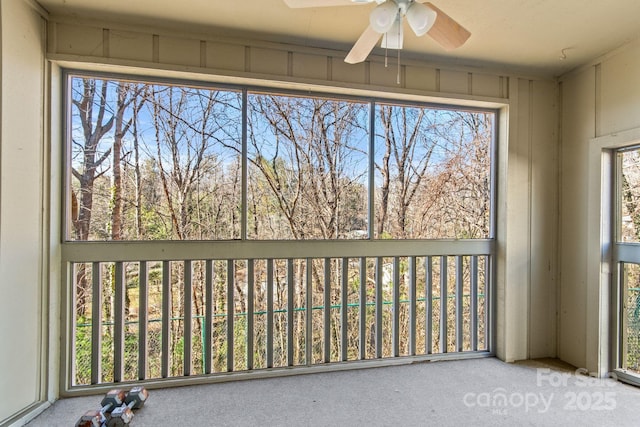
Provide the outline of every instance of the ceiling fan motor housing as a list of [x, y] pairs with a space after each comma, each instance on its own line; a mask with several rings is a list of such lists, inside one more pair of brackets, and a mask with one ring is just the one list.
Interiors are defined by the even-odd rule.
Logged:
[[[402, 35], [402, 18], [406, 16], [409, 24], [412, 29], [417, 36], [422, 36], [431, 29], [435, 21], [437, 15], [436, 11], [424, 4], [411, 0], [387, 0], [373, 9], [370, 15], [370, 26], [377, 32], [381, 34], [385, 34], [385, 38], [395, 37], [401, 39]], [[387, 46], [385, 47], [400, 49], [402, 43], [400, 42], [396, 47]]]

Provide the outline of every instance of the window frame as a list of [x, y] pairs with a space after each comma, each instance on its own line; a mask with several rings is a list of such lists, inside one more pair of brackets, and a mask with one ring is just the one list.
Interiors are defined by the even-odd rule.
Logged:
[[[71, 81], [72, 77], [135, 82], [146, 84], [155, 84], [171, 86], [185, 86], [210, 90], [226, 90], [240, 93], [242, 105], [241, 141], [242, 145], [241, 168], [242, 189], [241, 194], [241, 202], [240, 239], [211, 239], [204, 242], [225, 242], [239, 240], [243, 242], [324, 242], [385, 241], [375, 235], [373, 224], [375, 223], [375, 151], [376, 139], [375, 116], [377, 105], [389, 105], [400, 107], [445, 110], [464, 112], [493, 113], [493, 119], [489, 149], [490, 165], [489, 233], [487, 237], [470, 239], [440, 238], [393, 239], [399, 241], [495, 240], [497, 235], [498, 152], [499, 130], [501, 119], [501, 107], [483, 107], [466, 101], [461, 103], [412, 100], [390, 94], [354, 95], [337, 90], [307, 90], [291, 88], [284, 88], [267, 84], [263, 85], [221, 82], [173, 77], [161, 77], [149, 75], [87, 70], [72, 68], [61, 68], [62, 86], [62, 119], [63, 147], [62, 151], [63, 169], [62, 198], [63, 214], [61, 218], [61, 236], [63, 244], [86, 243], [109, 243], [113, 240], [93, 240], [81, 241], [72, 239], [70, 188], [72, 179], [71, 168], [71, 146], [72, 88]], [[333, 99], [339, 101], [369, 104], [369, 139], [368, 166], [367, 237], [363, 239], [307, 239], [303, 240], [285, 239], [261, 240], [247, 238], [247, 184], [248, 180], [247, 149], [248, 94], [269, 94], [281, 96]], [[144, 242], [181, 242], [170, 238], [169, 240], [144, 240]], [[138, 240], [122, 240], [121, 243], [129, 243], [142, 242]], [[185, 240], [182, 242], [199, 242], [199, 240]]]
[[611, 252], [613, 272], [611, 282], [612, 286], [610, 302], [611, 306], [610, 319], [610, 366], [608, 376], [636, 386], [640, 385], [640, 373], [626, 369], [626, 350], [626, 317], [627, 277], [627, 271], [626, 266], [640, 266], [640, 241], [624, 241], [623, 236], [623, 208], [624, 200], [622, 179], [623, 173], [623, 155], [627, 152], [640, 150], [640, 144], [634, 141], [630, 144], [624, 144], [611, 148], [611, 181], [613, 188], [611, 192], [612, 197], [611, 204], [611, 228], [610, 233], [614, 248]]

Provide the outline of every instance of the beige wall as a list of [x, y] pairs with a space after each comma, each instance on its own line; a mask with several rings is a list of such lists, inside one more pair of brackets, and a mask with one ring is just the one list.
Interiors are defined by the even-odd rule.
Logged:
[[42, 364], [43, 358], [43, 305], [46, 300], [43, 288], [43, 271], [46, 259], [43, 255], [43, 237], [45, 233], [43, 215], [44, 186], [46, 169], [43, 145], [44, 20], [33, 7], [23, 0], [3, 0], [0, 4], [1, 34], [1, 78], [0, 187], [0, 342], [2, 346], [0, 353], [0, 423], [43, 400]]
[[557, 182], [557, 87], [555, 82], [517, 79], [510, 85], [510, 103], [507, 125], [508, 141], [503, 141], [499, 155], [501, 170], [500, 176], [498, 236], [499, 249], [498, 282], [498, 356], [507, 361], [541, 357], [554, 357], [556, 353], [556, 308], [558, 187]]
[[561, 195], [561, 221], [560, 268], [561, 276], [559, 292], [560, 317], [558, 357], [579, 367], [585, 367], [594, 372], [605, 373], [607, 368], [608, 345], [607, 336], [607, 284], [600, 279], [607, 276], [606, 265], [602, 265], [599, 245], [603, 238], [602, 222], [600, 213], [601, 173], [599, 162], [602, 140], [620, 133], [640, 127], [640, 44], [636, 42], [619, 49], [588, 66], [562, 78]]

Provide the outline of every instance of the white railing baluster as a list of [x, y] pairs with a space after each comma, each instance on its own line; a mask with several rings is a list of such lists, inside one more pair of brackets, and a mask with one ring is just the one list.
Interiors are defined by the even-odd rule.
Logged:
[[485, 349], [495, 348], [495, 342], [494, 344], [495, 336], [493, 326], [493, 299], [492, 301], [493, 292], [492, 292], [495, 281], [494, 275], [493, 262], [489, 256], [485, 256], [485, 271], [484, 294], [484, 317]]
[[427, 256], [425, 259], [425, 326], [426, 335], [425, 342], [425, 354], [429, 355], [433, 353], [433, 260], [431, 256]]
[[138, 380], [145, 380], [147, 376], [148, 361], [147, 363], [148, 350], [148, 265], [146, 261], [140, 261], [138, 275], [139, 287], [138, 330]]
[[116, 262], [114, 275], [115, 283], [114, 308], [114, 382], [116, 383], [124, 381], [124, 351], [125, 333], [124, 329], [125, 307], [125, 289], [124, 266], [122, 262]]
[[456, 258], [456, 351], [464, 351], [464, 270], [463, 272], [464, 264], [464, 258], [459, 255]]
[[348, 283], [348, 270], [349, 258], [342, 258], [341, 275], [341, 306], [340, 310], [341, 326], [341, 335], [340, 333], [341, 341], [341, 361], [346, 361], [348, 356]]
[[381, 358], [383, 351], [382, 343], [383, 331], [383, 257], [377, 257], [376, 260], [375, 306], [376, 317], [375, 330], [376, 358]]
[[366, 318], [367, 296], [367, 259], [364, 257], [360, 257], [360, 273], [359, 306], [359, 335], [360, 359], [362, 360], [366, 359]]
[[172, 318], [171, 307], [171, 261], [164, 261], [162, 265], [162, 344], [161, 367], [161, 374], [162, 378], [166, 378], [170, 376], [169, 372], [170, 366], [170, 335]]
[[[102, 331], [103, 327], [102, 322], [102, 283], [101, 264], [95, 261], [92, 265], [92, 329], [91, 333], [92, 339], [91, 368], [91, 384], [99, 384], [101, 381], [102, 371], [101, 367], [102, 351]], [[74, 277], [77, 277], [77, 273], [74, 272]], [[82, 268], [86, 270], [86, 264]], [[78, 263], [75, 267], [78, 268]]]
[[324, 362], [327, 363], [331, 362], [331, 258], [324, 258], [324, 310], [323, 329], [324, 335], [323, 339], [324, 343]]
[[460, 352], [463, 351], [463, 297], [464, 297], [463, 290], [463, 256], [457, 256], [456, 259], [456, 326], [456, 351]]
[[399, 357], [400, 353], [400, 261], [399, 257], [394, 257], [393, 262], [393, 281], [392, 285], [393, 303], [392, 307], [393, 312], [392, 333], [392, 357]]
[[273, 278], [274, 270], [274, 259], [268, 259], [267, 262], [267, 338], [267, 347], [266, 352], [267, 364], [267, 368], [273, 368], [273, 346], [274, 324], [274, 303], [273, 294], [274, 276]]
[[295, 283], [293, 259], [287, 259], [287, 362], [288, 366], [294, 366], [294, 299]]
[[235, 260], [227, 260], [227, 314], [227, 329], [226, 333], [227, 347], [227, 372], [231, 372], [234, 371], [234, 290], [235, 268]]
[[247, 335], [246, 339], [247, 351], [247, 370], [254, 370], [254, 290], [255, 279], [254, 274], [254, 260], [250, 258], [247, 262]]
[[205, 317], [203, 326], [204, 330], [203, 338], [204, 342], [203, 356], [204, 360], [204, 373], [208, 374], [212, 373], [212, 347], [213, 325], [213, 280], [214, 282], [213, 260], [206, 260], [205, 267]]
[[184, 263], [183, 279], [184, 285], [183, 293], [184, 299], [184, 310], [183, 329], [184, 333], [183, 340], [183, 371], [185, 376], [190, 376], [192, 367], [192, 302], [193, 298], [192, 277], [192, 261], [187, 259]]
[[410, 306], [409, 319], [409, 355], [416, 355], [417, 339], [416, 331], [417, 327], [417, 303], [416, 292], [417, 286], [416, 261], [416, 257], [409, 257], [409, 302]]
[[448, 288], [447, 290], [448, 277], [447, 256], [441, 256], [440, 259], [440, 353], [447, 353], [448, 337], [447, 338], [448, 330]]
[[313, 260], [310, 258], [306, 258], [306, 310], [305, 347], [305, 364], [309, 367], [313, 362], [312, 358], [313, 356], [312, 352], [313, 348], [313, 297], [312, 274], [312, 264]]

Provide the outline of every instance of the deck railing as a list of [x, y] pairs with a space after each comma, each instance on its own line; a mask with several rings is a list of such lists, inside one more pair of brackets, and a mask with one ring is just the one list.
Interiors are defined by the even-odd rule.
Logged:
[[443, 357], [479, 356], [492, 354], [493, 240], [461, 241], [260, 242], [140, 242], [66, 243], [62, 247], [68, 286], [67, 358], [64, 375], [66, 393], [127, 382], [186, 384], [191, 380], [210, 381], [240, 378], [245, 374], [306, 372], [315, 367], [343, 369], [346, 365], [386, 363], [402, 358], [433, 359]]

